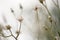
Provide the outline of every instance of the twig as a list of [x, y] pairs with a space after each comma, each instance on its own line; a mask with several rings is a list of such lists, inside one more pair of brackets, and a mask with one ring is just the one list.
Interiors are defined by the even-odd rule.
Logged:
[[52, 0], [52, 1], [57, 8], [59, 8], [59, 4], [58, 0], [57, 0], [57, 4], [53, 1], [55, 0]]
[[60, 13], [59, 3], [58, 0], [57, 0], [57, 4], [52, 0], [54, 4], [58, 9], [59, 13]]
[[46, 9], [48, 12], [51, 17], [51, 14], [48, 9], [47, 6], [46, 1], [45, 2], [46, 5], [42, 4]]
[[21, 27], [21, 21], [20, 24], [19, 31], [16, 37], [17, 39], [20, 33]]
[[15, 39], [17, 38], [13, 35], [11, 30], [9, 30], [11, 34], [11, 36], [15, 38]]

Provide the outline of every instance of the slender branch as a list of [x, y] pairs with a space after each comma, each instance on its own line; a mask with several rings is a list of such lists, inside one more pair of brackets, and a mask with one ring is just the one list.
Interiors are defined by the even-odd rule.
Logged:
[[57, 4], [53, 1], [55, 0], [52, 0], [52, 1], [57, 8], [59, 8], [59, 4], [58, 0], [57, 0]]
[[60, 13], [59, 3], [58, 0], [57, 0], [57, 4], [52, 0], [54, 4], [58, 9], [59, 13]]
[[20, 33], [21, 27], [21, 21], [20, 24], [19, 31], [16, 37], [17, 39]]
[[59, 9], [59, 1], [57, 0], [57, 5]]
[[10, 29], [9, 30], [11, 34], [12, 35], [6, 36], [4, 37], [10, 37], [11, 36], [15, 38], [15, 40], [18, 40], [18, 37], [20, 33], [21, 27], [21, 21], [20, 24], [19, 30], [16, 37], [15, 37]]
[[13, 35], [11, 30], [9, 30], [11, 34], [11, 36], [15, 38], [15, 39], [17, 38]]
[[1, 35], [0, 33], [0, 37], [1, 36], [6, 38], [12, 36], [10, 35], [6, 36], [2, 33]]
[[45, 2], [46, 5], [42, 4], [46, 9], [48, 12], [51, 17], [51, 14], [48, 9], [47, 6], [46, 1]]
[[3, 36], [5, 37], [9, 37], [13, 35], [7, 35], [9, 36]]

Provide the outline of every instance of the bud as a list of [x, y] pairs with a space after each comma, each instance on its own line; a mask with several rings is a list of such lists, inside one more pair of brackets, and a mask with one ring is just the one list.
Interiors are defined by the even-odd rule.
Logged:
[[19, 22], [22, 22], [23, 21], [23, 17], [21, 15], [18, 19]]
[[52, 23], [52, 21], [51, 16], [48, 16], [49, 21]]
[[10, 8], [12, 13], [14, 13], [14, 10], [11, 8]]
[[59, 40], [59, 37], [57, 36], [55, 36], [55, 40]]
[[60, 32], [58, 32], [59, 38], [60, 36]]
[[45, 28], [43, 29], [48, 30], [48, 28], [44, 25], [42, 26]]
[[48, 16], [49, 19], [51, 19], [51, 16]]
[[37, 11], [37, 9], [39, 8], [35, 7], [35, 11]]
[[7, 30], [10, 30], [11, 28], [11, 26], [10, 25], [6, 25]]
[[42, 5], [45, 0], [39, 0], [41, 4], [42, 2]]
[[16, 33], [17, 34], [21, 33], [17, 30]]
[[22, 5], [20, 3], [20, 9], [23, 9]]

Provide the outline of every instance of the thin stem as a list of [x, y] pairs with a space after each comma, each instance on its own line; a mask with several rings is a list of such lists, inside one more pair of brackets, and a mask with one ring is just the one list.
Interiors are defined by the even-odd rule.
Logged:
[[46, 9], [49, 14], [49, 16], [52, 16], [47, 7], [46, 1], [45, 0], [45, 4], [46, 5], [42, 4]]
[[57, 5], [54, 1], [54, 0], [51, 1], [55, 4], [54, 5], [58, 8], [59, 14], [60, 12], [59, 5], [59, 1], [57, 0]]
[[11, 36], [15, 38], [15, 39], [17, 38], [13, 35], [11, 30], [9, 30], [11, 34]]
[[57, 0], [57, 4], [53, 1], [55, 0], [52, 0], [52, 1], [57, 8], [59, 8], [59, 4], [58, 0]]
[[21, 27], [21, 21], [20, 23], [19, 32], [16, 37], [17, 39], [20, 33]]
[[36, 18], [39, 23], [38, 11], [37, 9], [36, 11]]
[[[11, 30], [9, 30], [11, 34], [10, 36], [14, 37], [16, 40], [19, 40], [17, 39], [20, 33], [21, 25], [21, 21], [20, 23], [19, 32], [16, 37], [13, 35]], [[6, 37], [8, 37], [7, 35]]]
[[7, 38], [5, 37], [10, 37], [11, 35], [6, 36], [2, 33], [0, 36], [4, 37]]
[[57, 5], [59, 9], [59, 1], [57, 0]]
[[7, 36], [3, 36], [6, 37], [10, 37], [11, 35]]

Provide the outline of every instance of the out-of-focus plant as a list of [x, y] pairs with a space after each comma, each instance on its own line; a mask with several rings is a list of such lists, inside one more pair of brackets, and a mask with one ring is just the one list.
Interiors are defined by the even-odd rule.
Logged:
[[[53, 27], [55, 28], [57, 27], [56, 21], [54, 19], [52, 16], [51, 12], [49, 10], [46, 3], [46, 0], [39, 0], [41, 4], [45, 7], [49, 15], [47, 15], [47, 18], [48, 18], [49, 22], [51, 23], [51, 27], [47, 26], [47, 23], [45, 27], [45, 29], [47, 32], [50, 33], [51, 36], [53, 39], [52, 40], [59, 40], [60, 32], [57, 31], [57, 30], [55, 29], [56, 32], [57, 32], [58, 36], [57, 35], [54, 35]], [[57, 5], [54, 0], [51, 1], [53, 2], [54, 5], [57, 7], [60, 14], [59, 3], [58, 0], [57, 0]], [[54, 23], [56, 27], [53, 26]], [[45, 2], [45, 4], [43, 2]], [[47, 27], [46, 27], [47, 26]], [[56, 37], [55, 37], [56, 36]]]

